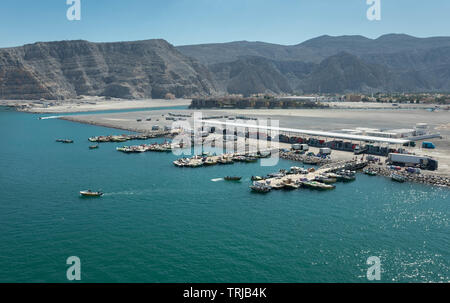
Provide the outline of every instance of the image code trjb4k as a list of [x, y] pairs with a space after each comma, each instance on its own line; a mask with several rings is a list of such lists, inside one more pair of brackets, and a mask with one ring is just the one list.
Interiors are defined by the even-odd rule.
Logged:
[[[42, 1], [21, 0], [0, 2], [0, 284], [72, 284], [111, 283], [176, 285], [171, 294], [180, 302], [220, 301], [245, 302], [249, 299], [277, 302], [274, 289], [277, 285], [356, 284], [450, 283], [450, 35], [450, 1], [372, 0], [266, 0], [166, 0], [64, 0]], [[246, 283], [257, 283], [248, 289]]]

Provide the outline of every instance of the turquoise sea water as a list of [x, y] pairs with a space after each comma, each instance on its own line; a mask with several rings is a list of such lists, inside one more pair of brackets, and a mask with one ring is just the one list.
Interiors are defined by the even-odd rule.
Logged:
[[[449, 230], [450, 190], [414, 184], [396, 184], [385, 178], [359, 175], [356, 182], [338, 185], [336, 190], [327, 192], [305, 190], [272, 192], [266, 195], [252, 194], [248, 188], [250, 176], [266, 174], [297, 164], [283, 159], [276, 167], [260, 167], [258, 163], [188, 169], [177, 168], [170, 163], [177, 156], [163, 153], [123, 154], [115, 151], [116, 143], [102, 144], [98, 150], [89, 150], [87, 137], [126, 132], [59, 120], [37, 120], [38, 115], [20, 113], [4, 108], [0, 110], [0, 282], [66, 282], [66, 257], [75, 256], [81, 258], [82, 282], [366, 282], [367, 257], [380, 256], [382, 269], [381, 282], [450, 282], [450, 237]], [[79, 189], [103, 189], [106, 195], [99, 199], [83, 199], [78, 196]], [[243, 175], [243, 182], [237, 183], [215, 180], [227, 175]], [[57, 144], [55, 138], [73, 138], [75, 144]]]

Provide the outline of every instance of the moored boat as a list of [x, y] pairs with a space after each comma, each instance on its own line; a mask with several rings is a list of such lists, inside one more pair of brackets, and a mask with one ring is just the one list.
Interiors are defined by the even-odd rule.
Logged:
[[335, 183], [337, 182], [337, 178], [334, 178], [326, 176], [320, 175], [322, 176], [316, 176], [314, 180], [322, 183], [329, 184]]
[[303, 184], [304, 186], [312, 189], [325, 190], [330, 190], [335, 188], [335, 186], [334, 185], [326, 184], [320, 182], [314, 181], [305, 181], [307, 182], [303, 182]]
[[394, 173], [391, 176], [391, 180], [395, 181], [396, 182], [403, 183], [407, 180], [406, 179], [404, 176]]
[[258, 157], [261, 158], [269, 158], [271, 156], [271, 152], [269, 151], [265, 152], [258, 152]]
[[288, 180], [283, 181], [284, 189], [290, 190], [299, 189], [301, 185], [301, 183], [299, 182], [295, 182], [290, 179], [286, 179]]
[[363, 170], [364, 174], [371, 176], [377, 176], [377, 172], [373, 171], [375, 170], [367, 169], [365, 169]]
[[247, 157], [246, 156], [244, 161], [247, 163], [252, 163], [257, 162], [258, 158], [250, 156]]
[[263, 183], [257, 182], [253, 182], [253, 184], [249, 187], [253, 190], [252, 191], [259, 193], [267, 193], [271, 190], [271, 186], [268, 185]]
[[252, 176], [251, 179], [253, 181], [259, 181], [263, 180], [263, 178], [259, 176]]
[[222, 158], [217, 159], [217, 163], [219, 164], [226, 165], [233, 164], [233, 160], [230, 158], [224, 157], [220, 157]]
[[218, 162], [212, 158], [208, 158], [204, 161], [204, 165], [209, 166], [216, 165]]
[[337, 181], [346, 182], [351, 182], [356, 180], [356, 173], [353, 171], [345, 170], [343, 170], [337, 173], [338, 176]]
[[95, 145], [89, 146], [89, 149], [98, 149], [99, 147], [98, 143], [97, 145]]

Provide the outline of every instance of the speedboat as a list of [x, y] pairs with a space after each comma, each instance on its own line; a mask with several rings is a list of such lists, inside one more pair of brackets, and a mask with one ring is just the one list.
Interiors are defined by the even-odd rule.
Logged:
[[82, 190], [84, 191], [80, 191], [80, 195], [84, 197], [101, 197], [103, 194], [103, 192], [97, 191], [98, 192], [94, 192], [90, 190]]

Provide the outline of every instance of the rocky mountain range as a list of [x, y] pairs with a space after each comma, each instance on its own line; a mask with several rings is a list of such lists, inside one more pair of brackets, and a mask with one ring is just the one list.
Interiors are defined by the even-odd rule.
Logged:
[[0, 99], [66, 99], [84, 95], [130, 98], [163, 98], [168, 92], [180, 97], [219, 95], [234, 93], [247, 95], [255, 93], [292, 93], [403, 92], [423, 92], [450, 91], [450, 37], [418, 38], [401, 34], [390, 34], [374, 39], [358, 36], [323, 36], [309, 40], [297, 45], [288, 46], [259, 42], [238, 42], [181, 46], [176, 47], [163, 40], [152, 40], [110, 43], [94, 43], [83, 41], [40, 42], [20, 47], [0, 49]]
[[149, 40], [145, 41], [110, 43], [93, 43], [85, 41], [67, 41], [30, 44], [23, 47], [0, 49], [0, 98], [7, 99], [66, 99], [84, 95], [102, 96], [122, 98], [164, 98], [166, 93], [172, 93], [177, 96], [202, 95], [210, 95], [216, 93], [211, 76], [206, 67], [183, 55], [170, 44], [163, 40]]
[[[181, 46], [177, 48], [184, 54], [198, 60], [212, 72], [213, 78], [221, 84], [220, 89], [230, 92], [237, 91], [233, 79], [248, 79], [257, 71], [243, 68], [239, 75], [230, 74], [228, 88], [225, 84], [223, 71], [226, 65], [233, 66], [258, 60], [259, 64], [271, 67], [257, 73], [260, 78], [258, 87], [267, 82], [267, 77], [272, 79], [265, 92], [276, 93], [322, 93], [371, 92], [423, 92], [450, 91], [450, 37], [418, 38], [402, 34], [388, 34], [373, 40], [362, 36], [323, 36], [309, 40], [297, 45], [287, 46], [258, 42], [234, 42], [228, 43]], [[254, 85], [250, 85], [239, 91], [262, 92]], [[289, 89], [273, 85], [273, 83], [289, 83]]]

